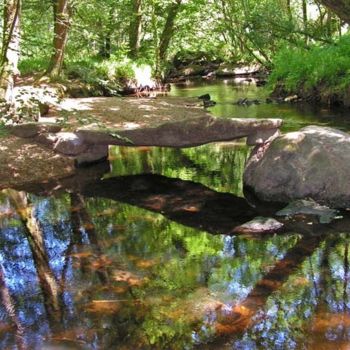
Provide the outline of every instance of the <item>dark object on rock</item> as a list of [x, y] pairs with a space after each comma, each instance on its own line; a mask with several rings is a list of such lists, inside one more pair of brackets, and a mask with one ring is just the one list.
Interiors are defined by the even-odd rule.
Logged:
[[199, 96], [198, 99], [205, 101], [210, 101], [211, 99], [211, 98], [210, 94], [206, 94]]
[[206, 100], [203, 100], [204, 109], [205, 108], [212, 107], [216, 105], [217, 103], [215, 101], [209, 100], [210, 101]]
[[253, 191], [260, 200], [287, 203], [297, 199], [311, 198], [316, 201], [334, 208], [348, 208], [350, 204], [350, 183], [348, 179], [350, 171], [350, 135], [335, 129], [316, 126], [309, 126], [297, 132], [288, 133], [273, 140], [269, 146], [264, 145], [255, 149], [247, 165], [244, 175], [244, 184]]
[[285, 208], [281, 210], [276, 213], [277, 216], [286, 216], [291, 217], [299, 214], [310, 215], [318, 216], [321, 224], [327, 224], [333, 221], [338, 215], [338, 211], [334, 209], [330, 209], [329, 207], [321, 205], [312, 200], [298, 200], [291, 203]]
[[283, 224], [273, 218], [257, 217], [252, 220], [240, 226], [236, 227], [233, 231], [233, 233], [247, 234], [268, 233], [272, 233], [276, 232], [280, 230], [284, 227], [284, 224]]

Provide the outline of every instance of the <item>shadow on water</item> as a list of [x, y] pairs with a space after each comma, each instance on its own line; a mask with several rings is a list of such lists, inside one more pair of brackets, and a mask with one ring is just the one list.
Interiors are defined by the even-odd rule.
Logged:
[[287, 221], [284, 232], [272, 235], [231, 235], [232, 229], [261, 213], [249, 206], [243, 196], [241, 178], [250, 149], [242, 143], [230, 143], [183, 150], [159, 148], [112, 148], [110, 154], [110, 170], [106, 165], [80, 170], [76, 176], [39, 184], [29, 184], [0, 192], [0, 349], [7, 349], [114, 349], [333, 349], [347, 347], [350, 342], [349, 237], [350, 217], [345, 212], [343, 219], [322, 226], [316, 219], [303, 217]]

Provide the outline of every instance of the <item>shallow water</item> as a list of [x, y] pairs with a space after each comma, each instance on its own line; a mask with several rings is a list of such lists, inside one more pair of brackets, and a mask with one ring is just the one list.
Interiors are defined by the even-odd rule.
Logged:
[[[238, 78], [240, 79], [214, 80], [204, 80], [188, 81], [174, 86], [170, 95], [189, 97], [197, 97], [209, 93], [214, 101], [219, 102], [216, 106], [209, 109], [215, 116], [221, 117], [260, 118], [280, 118], [284, 120], [283, 130], [288, 131], [292, 131], [297, 130], [305, 126], [314, 124], [318, 125], [335, 127], [345, 130], [350, 130], [350, 125], [349, 110], [339, 109], [330, 110], [324, 106], [301, 103], [289, 104], [291, 103], [270, 104], [265, 102], [269, 94], [268, 88], [260, 88], [256, 87], [254, 79], [250, 79]], [[254, 99], [261, 101], [261, 105], [239, 106], [234, 103], [243, 98]]]
[[[348, 220], [342, 225], [307, 225], [291, 224], [284, 234], [259, 236], [235, 236], [228, 234], [236, 225], [247, 221], [258, 214], [244, 201], [241, 178], [249, 150], [242, 141], [181, 150], [158, 148], [131, 148], [113, 147], [110, 152], [110, 170], [100, 167], [78, 175], [78, 185], [71, 182], [25, 186], [23, 193], [12, 189], [0, 191], [0, 349], [292, 349], [344, 349], [350, 347], [349, 246]], [[297, 113], [299, 106], [278, 105], [243, 107], [219, 105], [213, 109], [213, 113], [227, 116], [262, 117], [285, 116], [287, 130], [300, 126], [305, 115]], [[220, 102], [248, 95], [254, 97], [265, 92], [254, 87], [234, 86], [221, 82], [215, 84], [173, 89], [175, 95], [195, 96], [208, 92]], [[320, 117], [308, 111], [305, 116], [310, 123], [336, 123], [327, 111], [327, 117]], [[337, 125], [347, 128], [339, 113]]]

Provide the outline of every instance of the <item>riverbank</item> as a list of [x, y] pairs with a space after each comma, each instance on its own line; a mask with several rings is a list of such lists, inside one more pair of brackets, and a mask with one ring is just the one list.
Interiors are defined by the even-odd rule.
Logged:
[[307, 49], [303, 48], [285, 49], [280, 51], [274, 59], [272, 72], [269, 78], [269, 86], [275, 96], [280, 96], [284, 97], [292, 95], [297, 96], [297, 99], [311, 103], [332, 107], [337, 106], [348, 108], [350, 107], [350, 66], [348, 58], [350, 54], [350, 37], [345, 35], [333, 43], [321, 46], [317, 45], [313, 45]]

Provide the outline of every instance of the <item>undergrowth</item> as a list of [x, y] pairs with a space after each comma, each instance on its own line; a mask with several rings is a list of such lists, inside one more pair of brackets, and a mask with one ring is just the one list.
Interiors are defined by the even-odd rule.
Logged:
[[274, 60], [274, 67], [272, 73], [269, 78], [269, 85], [270, 89], [275, 90], [282, 88], [288, 93], [296, 93], [305, 96], [315, 94], [335, 94], [342, 95], [346, 93], [350, 86], [350, 36], [346, 35], [333, 44], [322, 46], [313, 46], [309, 49], [302, 48], [292, 49], [282, 49], [276, 56]]
[[[77, 60], [66, 59], [61, 77], [55, 78], [53, 82], [58, 82], [64, 85], [74, 81], [84, 84], [93, 95], [115, 96], [130, 82], [134, 80], [137, 74], [137, 70], [141, 67], [150, 67], [150, 65], [143, 61], [133, 61], [124, 56], [112, 56], [108, 59], [104, 59], [97, 57], [89, 57]], [[22, 75], [34, 75], [38, 73], [44, 74], [48, 64], [48, 59], [42, 58], [28, 58], [21, 61], [19, 67]]]

